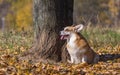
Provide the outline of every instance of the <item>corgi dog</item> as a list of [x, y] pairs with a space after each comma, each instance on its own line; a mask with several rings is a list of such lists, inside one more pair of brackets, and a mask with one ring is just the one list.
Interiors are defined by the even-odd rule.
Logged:
[[70, 60], [67, 62], [76, 64], [81, 63], [88, 63], [86, 64], [97, 63], [99, 60], [99, 55], [94, 52], [90, 47], [87, 41], [80, 33], [80, 32], [83, 28], [83, 25], [81, 24], [74, 26], [68, 26], [64, 28], [65, 29], [60, 32], [61, 38], [61, 40], [65, 40], [66, 38], [67, 42], [67, 48], [68, 52], [70, 55]]

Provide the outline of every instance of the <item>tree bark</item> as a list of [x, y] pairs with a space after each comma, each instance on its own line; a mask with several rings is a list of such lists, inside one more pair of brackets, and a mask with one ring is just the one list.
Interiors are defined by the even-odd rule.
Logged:
[[59, 34], [60, 32], [64, 27], [68, 25], [72, 25], [73, 21], [73, 0], [34, 0], [33, 15], [34, 20], [33, 18], [34, 22], [35, 36], [35, 41], [34, 45], [31, 49], [29, 53], [30, 55], [28, 56], [32, 59], [40, 60], [42, 61], [46, 61], [48, 60], [57, 62], [62, 61], [60, 60], [66, 61], [67, 55], [68, 57], [68, 52], [66, 50], [62, 51], [62, 47], [65, 42], [66, 41], [61, 41], [60, 38]]

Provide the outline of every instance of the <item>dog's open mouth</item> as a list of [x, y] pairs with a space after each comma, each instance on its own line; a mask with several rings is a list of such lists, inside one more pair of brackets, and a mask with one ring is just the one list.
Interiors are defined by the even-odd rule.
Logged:
[[60, 37], [61, 40], [67, 39], [69, 35], [61, 35], [61, 39]]

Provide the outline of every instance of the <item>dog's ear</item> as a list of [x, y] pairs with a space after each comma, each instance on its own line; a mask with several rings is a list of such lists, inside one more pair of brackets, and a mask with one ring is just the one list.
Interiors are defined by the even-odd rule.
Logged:
[[80, 32], [83, 28], [84, 27], [83, 24], [78, 24], [80, 25], [75, 26], [75, 30], [76, 32]]

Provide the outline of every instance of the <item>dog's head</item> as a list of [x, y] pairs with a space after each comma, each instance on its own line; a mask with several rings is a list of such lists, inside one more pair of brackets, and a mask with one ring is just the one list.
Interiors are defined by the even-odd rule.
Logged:
[[64, 28], [65, 29], [60, 32], [61, 38], [61, 40], [68, 39], [71, 34], [80, 32], [83, 28], [83, 25], [81, 24], [74, 26], [68, 26]]

